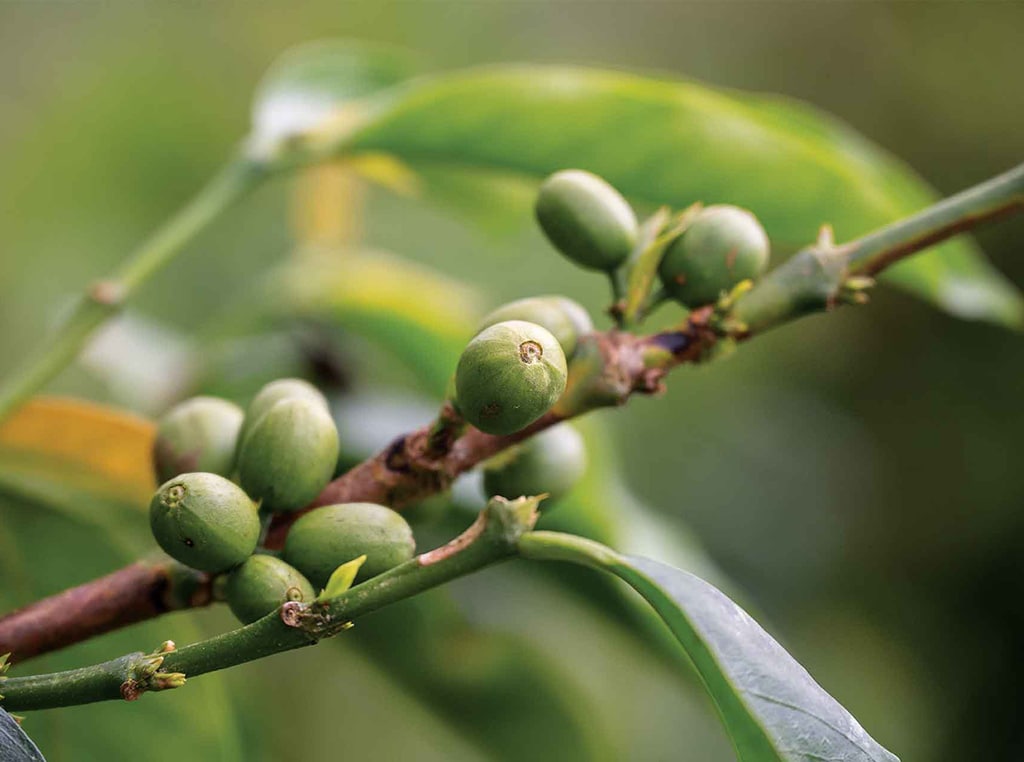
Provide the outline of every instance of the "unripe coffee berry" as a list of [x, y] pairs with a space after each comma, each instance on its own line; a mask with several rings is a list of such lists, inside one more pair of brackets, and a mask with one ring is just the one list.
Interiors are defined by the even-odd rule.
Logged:
[[717, 205], [705, 208], [677, 239], [667, 248], [659, 267], [659, 274], [666, 291], [675, 299], [691, 309], [716, 302], [723, 292], [727, 292], [743, 280], [758, 278], [768, 263], [769, 243], [766, 233], [754, 215], [735, 206]]
[[323, 588], [337, 567], [365, 554], [366, 560], [361, 567], [356, 578], [357, 582], [376, 576], [412, 558], [415, 551], [415, 541], [410, 527], [403, 517], [389, 508], [371, 503], [350, 503], [331, 505], [317, 508], [298, 519], [289, 531], [282, 554], [285, 561], [299, 570], [317, 587]]
[[548, 330], [558, 341], [567, 357], [571, 356], [575, 350], [579, 336], [594, 330], [589, 315], [583, 307], [567, 297], [555, 296], [539, 296], [521, 299], [505, 304], [486, 315], [479, 325], [478, 332], [492, 325], [509, 320], [520, 320], [534, 323]]
[[339, 441], [336, 426], [326, 407], [317, 400], [304, 397], [288, 397], [277, 402], [253, 425], [242, 443], [238, 458], [239, 477], [243, 488], [267, 510], [277, 512], [294, 510], [308, 505], [331, 479], [338, 459]]
[[564, 170], [551, 175], [540, 187], [535, 208], [536, 218], [548, 238], [561, 253], [581, 267], [602, 271], [611, 271], [622, 265], [629, 256], [636, 241], [638, 225], [635, 213], [621, 194], [600, 177], [582, 170]]
[[159, 421], [152, 453], [158, 483], [162, 483], [181, 473], [207, 472], [229, 477], [233, 472], [237, 442], [244, 415], [241, 408], [228, 401], [212, 397], [199, 396], [185, 401], [171, 408]]
[[256, 505], [240, 487], [223, 477], [210, 473], [189, 473], [177, 476], [163, 484], [156, 492], [150, 504], [150, 524], [154, 537], [162, 549], [179, 562], [196, 569], [213, 573], [223, 572], [241, 563], [252, 554], [257, 544], [261, 528]]
[[315, 599], [316, 593], [310, 582], [296, 568], [273, 556], [261, 554], [251, 556], [228, 575], [225, 587], [227, 601], [231, 610], [244, 625], [259, 619], [277, 609], [283, 604], [290, 601], [309, 603]]
[[507, 435], [523, 429], [550, 409], [565, 390], [567, 373], [565, 354], [555, 337], [547, 330], [533, 323], [514, 320], [499, 323], [484, 329], [467, 346], [460, 357], [455, 376], [456, 405], [466, 420], [482, 431], [496, 435]]
[[523, 496], [549, 495], [549, 503], [558, 500], [570, 491], [582, 476], [586, 468], [586, 451], [582, 436], [571, 425], [564, 423], [537, 434], [516, 447], [510, 452], [501, 454], [484, 465], [484, 488], [488, 497], [500, 496], [512, 499]]
[[294, 378], [284, 378], [269, 383], [263, 386], [250, 403], [245, 413], [245, 418], [238, 441], [240, 447], [252, 426], [276, 403], [285, 399], [299, 397], [319, 403], [326, 409], [328, 408], [327, 400], [317, 388], [305, 380]]

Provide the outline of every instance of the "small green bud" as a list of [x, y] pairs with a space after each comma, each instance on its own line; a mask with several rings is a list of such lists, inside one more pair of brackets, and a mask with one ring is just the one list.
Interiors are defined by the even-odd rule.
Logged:
[[508, 452], [496, 457], [484, 465], [484, 488], [488, 497], [501, 496], [511, 499], [522, 496], [549, 495], [549, 501], [556, 501], [569, 492], [581, 478], [586, 468], [586, 450], [582, 436], [571, 425], [563, 423], [537, 434]]
[[415, 541], [410, 527], [403, 517], [389, 508], [371, 503], [349, 503], [325, 506], [315, 509], [297, 520], [288, 533], [282, 555], [284, 560], [299, 570], [318, 588], [324, 587], [332, 574], [339, 566], [363, 555], [367, 557], [356, 578], [357, 582], [376, 576], [412, 558], [415, 551]]
[[252, 554], [257, 544], [261, 529], [256, 505], [237, 485], [221, 476], [210, 473], [189, 473], [177, 476], [163, 484], [156, 492], [150, 504], [150, 523], [153, 534], [160, 547], [174, 559], [190, 567], [213, 573], [223, 572], [241, 563]]
[[717, 205], [703, 209], [681, 235], [667, 248], [659, 267], [659, 273], [663, 286], [673, 298], [689, 308], [695, 308], [716, 302], [723, 292], [728, 292], [741, 281], [758, 278], [768, 263], [769, 243], [766, 233], [754, 215], [735, 206]]
[[253, 497], [262, 501], [262, 507], [273, 512], [295, 510], [309, 504], [320, 492], [333, 476], [339, 453], [339, 441], [336, 426], [326, 407], [318, 401], [307, 397], [288, 397], [277, 402], [253, 425], [242, 444], [238, 459], [239, 477], [243, 488]]
[[533, 323], [513, 320], [496, 324], [483, 330], [466, 346], [457, 365], [455, 381], [457, 407], [466, 420], [484, 432], [497, 435], [507, 435], [523, 429], [550, 409], [565, 390], [567, 374], [565, 354], [555, 337], [547, 330]]
[[233, 472], [237, 442], [244, 415], [240, 407], [228, 401], [212, 397], [200, 396], [185, 401], [171, 408], [159, 421], [152, 453], [154, 466], [158, 482], [162, 483], [181, 473], [207, 472], [229, 477]]
[[284, 378], [269, 383], [263, 386], [250, 403], [246, 411], [243, 425], [239, 434], [238, 443], [240, 448], [251, 427], [276, 403], [285, 399], [298, 397], [321, 403], [324, 408], [328, 408], [327, 400], [317, 388], [305, 380], [294, 378]]
[[504, 305], [489, 313], [481, 322], [478, 328], [478, 332], [497, 323], [512, 320], [519, 320], [534, 323], [548, 330], [558, 341], [567, 357], [571, 357], [576, 347], [579, 336], [593, 331], [593, 326], [589, 315], [583, 307], [567, 297], [555, 296], [540, 296], [517, 300]]
[[245, 625], [259, 619], [280, 607], [284, 603], [290, 601], [309, 603], [315, 599], [316, 594], [310, 582], [297, 570], [287, 563], [271, 555], [260, 554], [251, 556], [228, 575], [225, 589], [228, 605], [237, 618]]
[[635, 213], [621, 194], [600, 177], [582, 170], [564, 170], [551, 175], [540, 188], [535, 207], [536, 218], [548, 238], [561, 253], [581, 267], [602, 271], [612, 271], [622, 265], [630, 254], [637, 238], [638, 225]]

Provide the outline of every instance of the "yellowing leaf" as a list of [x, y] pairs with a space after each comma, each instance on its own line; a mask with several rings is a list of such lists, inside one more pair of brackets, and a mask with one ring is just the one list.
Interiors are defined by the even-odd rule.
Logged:
[[339, 596], [351, 587], [360, 568], [366, 560], [367, 556], [363, 555], [338, 567], [331, 575], [326, 586], [319, 596], [317, 600], [327, 600]]
[[90, 487], [91, 491], [143, 506], [147, 504], [155, 486], [150, 456], [156, 429], [151, 422], [128, 413], [92, 403], [65, 398], [39, 397], [31, 400], [0, 426], [0, 460], [19, 465], [19, 470], [59, 474], [62, 482], [77, 482]]

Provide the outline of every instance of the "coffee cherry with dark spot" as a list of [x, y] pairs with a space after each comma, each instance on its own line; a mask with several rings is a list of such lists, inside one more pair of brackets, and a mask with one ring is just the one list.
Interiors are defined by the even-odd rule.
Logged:
[[579, 336], [593, 331], [593, 325], [589, 315], [583, 307], [572, 300], [562, 296], [539, 296], [521, 299], [502, 305], [487, 315], [479, 324], [478, 332], [492, 325], [509, 320], [520, 320], [534, 323], [548, 330], [559, 342], [567, 358], [571, 357], [576, 347]]
[[536, 218], [547, 237], [562, 254], [582, 268], [609, 272], [621, 266], [629, 256], [637, 239], [638, 225], [634, 211], [618, 191], [601, 178], [584, 170], [564, 170], [556, 173], [547, 178], [539, 190], [535, 208]]
[[301, 572], [317, 587], [323, 588], [337, 567], [363, 555], [367, 557], [356, 577], [357, 582], [372, 578], [412, 558], [415, 551], [415, 542], [411, 528], [401, 515], [387, 507], [370, 503], [350, 503], [325, 506], [315, 509], [299, 518], [289, 531], [282, 554], [283, 559]]
[[507, 435], [523, 429], [550, 409], [565, 390], [567, 374], [565, 354], [555, 337], [543, 327], [524, 321], [513, 320], [495, 324], [481, 331], [467, 346], [460, 357], [455, 376], [456, 405], [465, 419], [482, 431], [496, 435]]
[[714, 303], [742, 281], [757, 278], [766, 267], [769, 255], [769, 243], [766, 233], [754, 215], [735, 206], [717, 205], [704, 208], [686, 229], [666, 250], [659, 267], [659, 276], [666, 291], [675, 299], [691, 309]]
[[535, 435], [510, 450], [495, 457], [484, 465], [484, 488], [488, 497], [500, 496], [512, 499], [522, 496], [550, 495], [544, 505], [549, 505], [571, 491], [586, 470], [586, 451], [583, 439], [577, 430], [568, 423], [563, 423]]
[[260, 500], [262, 508], [274, 512], [290, 511], [306, 506], [316, 497], [333, 476], [339, 453], [339, 440], [336, 426], [326, 407], [317, 400], [304, 397], [287, 397], [272, 405], [251, 428], [242, 443], [238, 458], [239, 477], [243, 487], [252, 497]]
[[157, 480], [160, 484], [179, 474], [195, 472], [207, 472], [229, 477], [233, 473], [237, 442], [244, 415], [240, 407], [228, 401], [212, 397], [200, 396], [184, 401], [170, 409], [159, 421], [152, 453]]
[[160, 547], [174, 559], [193, 568], [213, 573], [223, 572], [241, 563], [252, 554], [257, 544], [261, 528], [256, 505], [242, 489], [224, 477], [210, 473], [188, 473], [179, 475], [164, 483], [156, 492], [150, 504], [150, 523], [153, 534]]
[[227, 575], [225, 591], [228, 604], [231, 610], [243, 624], [248, 624], [261, 618], [290, 601], [309, 603], [314, 600], [316, 593], [307, 578], [286, 562], [271, 555], [259, 554], [251, 556]]

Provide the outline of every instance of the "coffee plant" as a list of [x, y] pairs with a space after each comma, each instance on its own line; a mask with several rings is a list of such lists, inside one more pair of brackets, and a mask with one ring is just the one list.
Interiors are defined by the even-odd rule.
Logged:
[[[90, 286], [55, 335], [0, 388], [0, 448], [28, 460], [62, 456], [77, 467], [49, 486], [89, 515], [101, 492], [149, 509], [150, 540], [141, 560], [0, 617], [0, 760], [42, 759], [13, 713], [33, 713], [202, 685], [204, 675], [376, 625], [364, 616], [503, 561], [585, 567], [624, 586], [558, 572], [548, 582], [586, 592], [707, 693], [740, 760], [896, 760], [773, 637], [724, 592], [692, 571], [613, 549], [620, 527], [650, 523], [642, 512], [597, 508], [611, 488], [599, 429], [578, 429], [571, 419], [661, 391], [677, 367], [715, 362], [761, 334], [799, 318], [864, 304], [881, 278], [959, 316], [1021, 327], [1022, 299], [959, 233], [1024, 207], [1024, 166], [940, 202], [908, 171], [840, 125], [801, 106], [714, 92], [694, 85], [584, 69], [506, 66], [416, 76], [394, 52], [342, 43], [318, 43], [288, 52], [270, 71], [257, 93], [251, 132], [225, 170], [109, 277]], [[246, 193], [274, 176], [327, 164], [401, 192], [430, 182], [415, 169], [424, 160], [468, 164], [536, 179], [535, 217], [552, 250], [580, 268], [579, 278], [607, 278], [612, 293], [606, 316], [592, 315], [568, 295], [550, 294], [538, 272], [535, 294], [497, 307], [482, 317], [460, 308], [461, 286], [398, 259], [353, 250], [336, 259], [310, 257], [272, 274], [260, 320], [330, 319], [399, 356], [440, 404], [436, 417], [368, 455], [344, 433], [345, 409], [304, 378], [277, 378], [251, 394], [246, 407], [210, 394], [184, 399], [151, 424], [87, 403], [35, 396], [197, 233]], [[69, 670], [34, 673], [28, 660], [139, 622], [214, 603], [227, 603], [238, 628], [192, 642], [164, 641]], [[457, 481], [480, 472], [487, 503], [470, 523]], [[660, 307], [672, 303], [684, 317], [666, 329], [645, 330]], [[543, 712], [561, 711], [552, 691], [532, 685], [533, 699]], [[640, 143], [620, 155], [616, 135], [631, 124]], [[86, 519], [115, 535], [122, 519], [95, 512]], [[841, 231], [877, 230], [838, 244], [828, 221]], [[423, 540], [440, 529], [452, 534], [434, 548]], [[507, 756], [528, 754], [520, 733]], [[44, 432], [67, 431], [57, 448]], [[441, 609], [423, 621], [447, 622]], [[813, 240], [793, 253], [790, 242]]]

